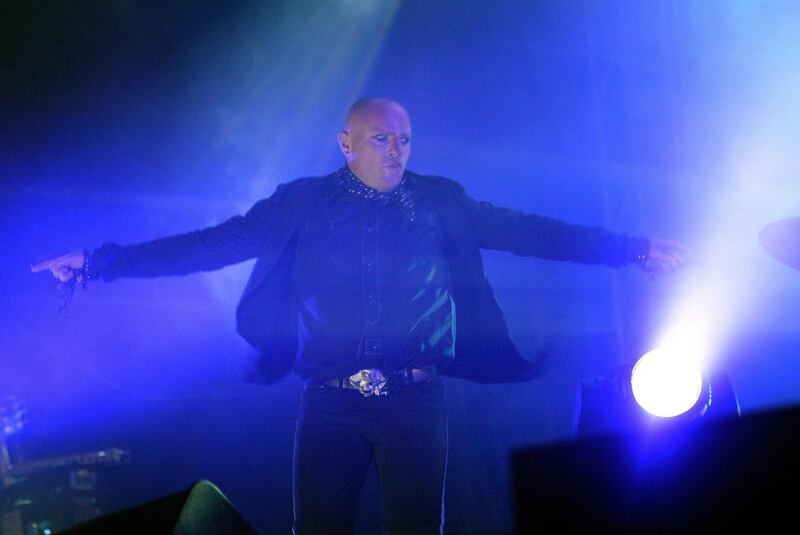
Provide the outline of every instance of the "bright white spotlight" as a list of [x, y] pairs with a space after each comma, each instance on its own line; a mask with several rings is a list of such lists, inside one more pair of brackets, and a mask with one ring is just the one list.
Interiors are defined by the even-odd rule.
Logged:
[[697, 402], [700, 397], [704, 382], [702, 373], [696, 363], [682, 355], [659, 347], [647, 353], [634, 365], [631, 374], [631, 386], [635, 400], [645, 411], [656, 416], [667, 418], [674, 417], [689, 411]]

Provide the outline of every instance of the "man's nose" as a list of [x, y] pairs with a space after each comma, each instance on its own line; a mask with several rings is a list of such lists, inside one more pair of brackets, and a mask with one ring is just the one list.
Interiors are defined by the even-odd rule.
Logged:
[[400, 146], [396, 137], [390, 136], [388, 140], [387, 149], [388, 154], [393, 157], [398, 157], [400, 153]]

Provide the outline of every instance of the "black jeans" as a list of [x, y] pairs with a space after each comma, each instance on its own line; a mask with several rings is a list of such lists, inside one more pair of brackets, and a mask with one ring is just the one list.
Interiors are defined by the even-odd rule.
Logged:
[[441, 378], [434, 378], [431, 382], [403, 385], [389, 391], [387, 395], [366, 397], [357, 391], [342, 388], [310, 387], [304, 392], [297, 423], [294, 456], [294, 533], [301, 534], [352, 533], [358, 497], [370, 462], [375, 460], [381, 493], [383, 526], [386, 533], [441, 533], [443, 524], [443, 497], [447, 450], [447, 432]]

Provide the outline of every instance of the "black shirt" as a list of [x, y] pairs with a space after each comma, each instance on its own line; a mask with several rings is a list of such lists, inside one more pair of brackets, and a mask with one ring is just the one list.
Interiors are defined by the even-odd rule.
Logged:
[[402, 182], [396, 191], [382, 194], [362, 184], [346, 167], [339, 171], [339, 189], [333, 199], [310, 214], [298, 237], [294, 282], [298, 327], [298, 346], [296, 369], [302, 376], [323, 379], [348, 376], [363, 368], [379, 368], [388, 372], [414, 366], [441, 364], [454, 357], [455, 337], [455, 309], [451, 294], [450, 274], [442, 253], [442, 229], [438, 216], [431, 206]]

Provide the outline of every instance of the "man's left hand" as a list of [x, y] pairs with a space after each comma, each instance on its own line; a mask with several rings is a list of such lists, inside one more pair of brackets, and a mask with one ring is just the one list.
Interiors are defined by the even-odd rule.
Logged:
[[642, 265], [651, 276], [669, 273], [683, 266], [687, 262], [691, 255], [691, 251], [688, 246], [672, 240], [652, 239], [651, 238], [647, 261]]

